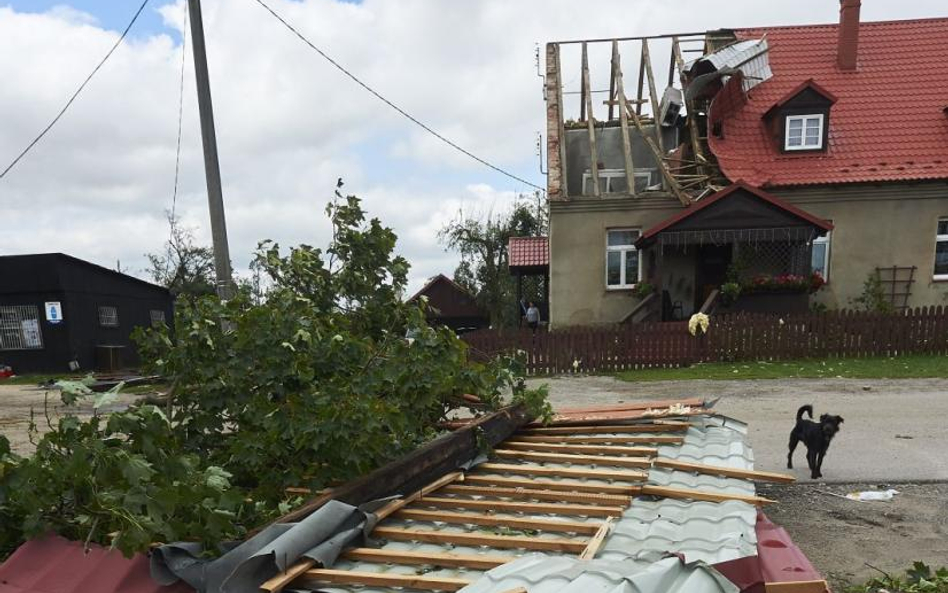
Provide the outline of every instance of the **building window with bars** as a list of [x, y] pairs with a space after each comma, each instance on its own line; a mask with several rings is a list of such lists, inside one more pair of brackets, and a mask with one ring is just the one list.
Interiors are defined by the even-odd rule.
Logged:
[[819, 273], [825, 282], [829, 280], [829, 276], [830, 268], [829, 264], [830, 260], [830, 232], [823, 236], [815, 238], [812, 243], [811, 260], [811, 272]]
[[111, 328], [118, 327], [119, 323], [117, 308], [113, 306], [98, 306], [99, 325], [102, 327], [109, 327]]
[[606, 289], [625, 289], [632, 288], [640, 281], [640, 261], [639, 254], [634, 245], [640, 234], [638, 229], [616, 229], [607, 231], [606, 260]]
[[165, 311], [161, 310], [156, 310], [152, 309], [154, 310], [150, 310], [150, 315], [151, 325], [154, 327], [160, 327], [166, 324]]
[[16, 305], [12, 306], [0, 306], [0, 350], [13, 350], [42, 349], [43, 345], [38, 306], [33, 305]]
[[936, 280], [948, 280], [948, 218], [943, 218], [938, 220], [936, 235], [935, 262], [934, 263], [934, 274], [933, 278]]

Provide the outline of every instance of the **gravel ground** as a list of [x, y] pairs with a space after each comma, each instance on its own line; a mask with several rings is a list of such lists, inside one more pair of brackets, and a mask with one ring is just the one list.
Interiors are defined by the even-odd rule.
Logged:
[[[739, 381], [691, 381], [625, 382], [602, 376], [531, 379], [531, 385], [548, 384], [553, 404], [558, 408], [694, 396], [721, 398], [714, 408], [724, 414], [748, 422], [756, 469], [793, 472], [799, 481], [792, 485], [760, 485], [760, 493], [779, 502], [765, 509], [772, 520], [784, 528], [836, 590], [878, 575], [867, 563], [889, 572], [901, 572], [918, 559], [937, 566], [948, 564], [948, 427], [948, 379], [885, 380], [803, 379]], [[796, 450], [796, 470], [785, 469], [788, 437], [797, 407], [812, 402], [817, 414], [825, 412], [841, 415], [846, 419], [823, 464], [824, 479], [817, 483], [808, 479], [803, 445]], [[902, 492], [891, 502], [859, 503], [827, 494], [892, 487]]]
[[[35, 449], [29, 441], [28, 430], [32, 408], [38, 430], [43, 433], [48, 431], [47, 423], [44, 411], [48, 409], [50, 420], [55, 423], [58, 419], [64, 407], [57, 391], [45, 389], [33, 386], [0, 385], [0, 432], [10, 440], [12, 449], [19, 454], [29, 454]], [[118, 399], [102, 411], [106, 413], [114, 410], [123, 409], [141, 396], [137, 395], [120, 395]], [[91, 416], [93, 398], [89, 396], [72, 408], [73, 412], [83, 417]], [[48, 403], [48, 408], [44, 403]]]

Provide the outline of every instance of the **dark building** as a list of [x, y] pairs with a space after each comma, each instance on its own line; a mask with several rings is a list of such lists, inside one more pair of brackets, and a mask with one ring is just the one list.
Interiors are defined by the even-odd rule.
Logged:
[[474, 296], [464, 288], [442, 274], [433, 278], [418, 292], [408, 302], [415, 301], [423, 296], [428, 297], [428, 323], [433, 324], [439, 324], [449, 327], [459, 333], [487, 327], [490, 325], [488, 313], [477, 303]]
[[137, 350], [130, 336], [134, 328], [172, 321], [174, 299], [166, 288], [60, 253], [30, 255], [0, 256], [0, 364], [11, 365], [16, 373], [41, 372], [66, 372], [72, 370], [112, 370], [136, 366], [139, 362]]

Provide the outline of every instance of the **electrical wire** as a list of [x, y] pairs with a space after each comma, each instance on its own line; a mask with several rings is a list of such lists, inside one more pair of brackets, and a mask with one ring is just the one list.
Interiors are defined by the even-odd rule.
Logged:
[[44, 137], [66, 112], [82, 91], [95, 75], [108, 60], [123, 41], [132, 27], [135, 23], [150, 0], [144, 0], [116, 42], [79, 86], [59, 112], [53, 119], [22, 151], [0, 174], [0, 179], [4, 178], [33, 147]]
[[386, 98], [377, 91], [361, 80], [315, 45], [266, 3], [262, 0], [254, 0], [297, 37], [315, 51], [337, 69], [357, 84], [409, 120], [439, 140], [463, 154], [485, 166], [505, 176], [538, 190], [545, 191], [545, 188], [539, 186], [503, 169], [472, 153], [439, 133]]
[[184, 3], [184, 11], [182, 33], [182, 54], [179, 93], [178, 116], [176, 151], [174, 180], [174, 184], [171, 211], [171, 233], [174, 234], [174, 222], [176, 214], [176, 202], [179, 185], [180, 162], [182, 135], [183, 107], [186, 60], [188, 17], [188, 6], [186, 0]]

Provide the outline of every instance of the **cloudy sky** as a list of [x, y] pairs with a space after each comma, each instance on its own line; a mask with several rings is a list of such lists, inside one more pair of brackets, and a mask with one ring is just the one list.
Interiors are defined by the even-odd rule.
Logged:
[[[439, 245], [436, 232], [461, 210], [481, 214], [506, 208], [520, 194], [531, 194], [532, 188], [486, 168], [440, 143], [353, 83], [289, 33], [253, 0], [202, 0], [231, 250], [235, 268], [245, 268], [257, 241], [268, 237], [284, 244], [324, 244], [329, 230], [322, 210], [340, 176], [347, 191], [363, 197], [368, 210], [399, 233], [399, 251], [412, 262], [411, 290], [418, 289], [431, 274], [452, 271], [458, 259]], [[838, 15], [838, 0], [767, 2], [756, 0], [466, 0], [266, 0], [316, 44], [395, 103], [472, 152], [537, 185], [545, 186], [535, 151], [536, 133], [545, 128], [543, 99], [534, 59], [535, 44], [553, 40], [613, 37], [763, 25], [834, 22]], [[172, 204], [184, 9], [182, 0], [151, 0], [133, 31], [60, 122], [0, 184], [0, 254], [63, 251], [113, 268], [119, 259], [123, 269], [142, 276], [145, 253], [159, 250], [168, 233], [164, 213]], [[141, 0], [0, 0], [0, 171], [42, 129], [122, 31]], [[209, 228], [190, 42], [186, 64], [181, 175], [176, 211], [206, 242]], [[863, 21], [948, 15], [943, 0], [863, 0]], [[593, 88], [608, 84], [605, 53], [603, 71], [594, 73]], [[578, 70], [563, 77], [568, 89], [579, 85]]]

